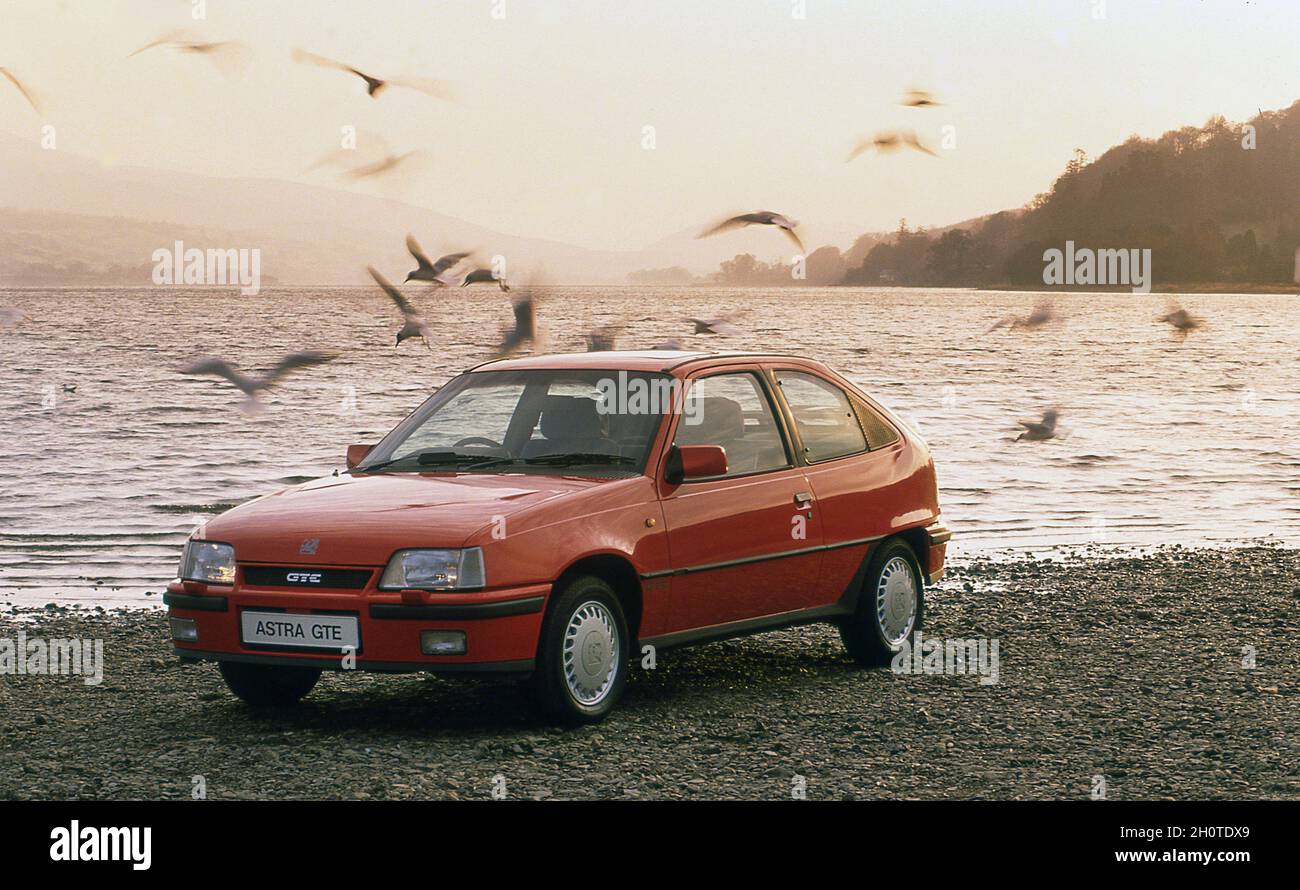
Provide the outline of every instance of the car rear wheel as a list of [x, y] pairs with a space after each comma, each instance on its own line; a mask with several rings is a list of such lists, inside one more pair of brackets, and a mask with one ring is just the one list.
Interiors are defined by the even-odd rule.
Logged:
[[283, 706], [295, 704], [311, 691], [319, 679], [322, 671], [318, 668], [272, 665], [260, 665], [223, 661], [220, 665], [220, 671], [224, 680], [231, 691], [246, 703], [256, 706]]
[[912, 550], [905, 542], [896, 539], [884, 542], [870, 559], [855, 613], [840, 623], [841, 637], [851, 657], [862, 665], [875, 666], [889, 663], [912, 633], [921, 629], [924, 615], [924, 589], [920, 569]]
[[534, 682], [539, 704], [547, 715], [563, 723], [578, 724], [599, 722], [612, 710], [622, 693], [626, 681], [630, 644], [626, 619], [616, 594], [606, 582], [594, 576], [582, 576], [569, 581], [556, 591], [544, 622], [539, 644]]

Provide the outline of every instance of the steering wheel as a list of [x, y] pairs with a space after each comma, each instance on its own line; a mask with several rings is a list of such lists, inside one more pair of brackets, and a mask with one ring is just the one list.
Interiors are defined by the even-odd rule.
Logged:
[[470, 445], [485, 446], [500, 451], [504, 451], [504, 445], [486, 437], [478, 436], [469, 436], [456, 441], [452, 446], [456, 448]]

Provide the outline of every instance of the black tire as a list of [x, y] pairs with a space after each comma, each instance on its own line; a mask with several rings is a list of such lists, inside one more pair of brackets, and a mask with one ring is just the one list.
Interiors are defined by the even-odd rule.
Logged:
[[[542, 626], [533, 681], [535, 700], [546, 717], [567, 725], [592, 724], [602, 720], [612, 711], [623, 691], [628, 673], [630, 637], [625, 616], [617, 595], [605, 581], [594, 576], [580, 576], [566, 582], [554, 591]], [[589, 655], [611, 657], [613, 672], [597, 701], [586, 703], [577, 696], [566, 678], [565, 644], [569, 627], [581, 609], [594, 603], [603, 608], [604, 614], [612, 623], [617, 642], [616, 654], [611, 656], [603, 650], [604, 639], [598, 632], [593, 640], [588, 632], [580, 642], [575, 637], [574, 649], [586, 648]], [[608, 676], [608, 667], [602, 675]]]
[[273, 665], [260, 665], [223, 661], [220, 665], [220, 672], [229, 689], [238, 697], [250, 705], [259, 707], [292, 705], [297, 703], [313, 689], [321, 674], [321, 669], [305, 667]]
[[877, 589], [886, 566], [897, 557], [901, 557], [911, 569], [917, 596], [916, 617], [908, 636], [921, 629], [924, 616], [924, 578], [912, 548], [901, 539], [890, 539], [879, 546], [869, 562], [854, 615], [842, 620], [839, 625], [841, 638], [850, 656], [859, 664], [865, 666], [887, 665], [902, 648], [902, 641], [887, 640], [877, 616]]

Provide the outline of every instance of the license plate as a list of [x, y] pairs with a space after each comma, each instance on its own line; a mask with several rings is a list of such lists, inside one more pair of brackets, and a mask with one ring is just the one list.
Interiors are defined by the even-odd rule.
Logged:
[[354, 616], [324, 615], [307, 615], [272, 612], [243, 611], [241, 615], [242, 640], [245, 644], [321, 650], [341, 652], [346, 648], [356, 652], [359, 648], [358, 619]]

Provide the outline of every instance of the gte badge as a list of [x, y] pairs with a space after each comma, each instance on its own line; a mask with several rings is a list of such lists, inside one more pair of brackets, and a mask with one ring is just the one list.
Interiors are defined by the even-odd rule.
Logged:
[[316, 555], [320, 542], [320, 538], [310, 538], [303, 541], [299, 549], [299, 555]]
[[318, 584], [322, 583], [322, 573], [316, 572], [289, 572], [285, 575], [287, 583], [308, 584]]

